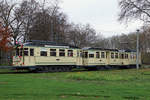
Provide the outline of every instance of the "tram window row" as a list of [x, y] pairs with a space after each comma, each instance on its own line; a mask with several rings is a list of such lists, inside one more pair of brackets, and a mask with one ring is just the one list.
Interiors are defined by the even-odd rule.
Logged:
[[[59, 49], [59, 56], [62, 57], [66, 56], [66, 54], [65, 51], [66, 53], [65, 49]], [[50, 56], [55, 56], [53, 57], [57, 56], [57, 50], [55, 49], [50, 49]], [[73, 57], [73, 50], [67, 50], [67, 56], [69, 57]], [[47, 51], [40, 51], [40, 56], [48, 56]]]
[[[16, 56], [24, 56], [22, 55], [27, 56], [34, 56], [34, 49], [33, 48], [27, 49], [29, 48], [19, 48], [21, 49], [18, 48], [16, 52]], [[50, 56], [57, 56], [57, 50], [55, 49], [50, 49]], [[49, 51], [45, 50], [41, 50], [40, 52], [40, 56], [48, 56], [48, 53], [47, 52]], [[65, 53], [65, 49], [59, 49], [59, 56], [63, 56], [62, 57], [66, 55]], [[67, 56], [69, 57], [73, 57], [73, 50], [67, 50]], [[30, 53], [29, 51], [30, 49]]]
[[[48, 50], [41, 50], [40, 52], [40, 56], [52, 56], [56, 57], [58, 52], [59, 55], [57, 56], [63, 57], [67, 56], [69, 57], [73, 57], [75, 56], [80, 57], [78, 56], [85, 58], [98, 58], [96, 59], [103, 58], [107, 58], [108, 54], [107, 56], [106, 52], [103, 51], [99, 52], [97, 51], [92, 53], [88, 52], [85, 52], [82, 54], [81, 50], [79, 55], [79, 52], [75, 52], [74, 50], [62, 49], [57, 49], [59, 50], [55, 49], [49, 49], [49, 53], [48, 55]], [[131, 60], [132, 59], [136, 59], [136, 54], [130, 54], [130, 56], [129, 55], [128, 53], [121, 53], [115, 52], [111, 52], [110, 54], [110, 58], [113, 59], [129, 59], [129, 56]], [[21, 49], [17, 49], [16, 52], [16, 56], [24, 56], [22, 55], [27, 56], [36, 56], [34, 53], [34, 49], [32, 48], [19, 48]], [[77, 53], [77, 55], [73, 55], [76, 53]]]
[[123, 53], [111, 53], [111, 58], [114, 59], [129, 59], [129, 57], [127, 53], [121, 54]]
[[[16, 54], [14, 55], [19, 56], [24, 56], [22, 55], [27, 56], [34, 56], [34, 49], [33, 48], [27, 49], [29, 48], [23, 48], [25, 49], [21, 48], [19, 50], [19, 47], [16, 51]], [[30, 49], [30, 54], [29, 52]]]
[[89, 57], [88, 54], [88, 52], [83, 53], [85, 54], [85, 57], [83, 58], [95, 58], [95, 57], [99, 59], [100, 58], [107, 58], [104, 56], [106, 56], [105, 52], [96, 52], [96, 56], [95, 53], [89, 53]]

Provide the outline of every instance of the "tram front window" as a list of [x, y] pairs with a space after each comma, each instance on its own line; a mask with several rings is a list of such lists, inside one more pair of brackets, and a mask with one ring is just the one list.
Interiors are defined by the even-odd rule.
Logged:
[[15, 56], [23, 56], [23, 48], [16, 48], [15, 52]]
[[19, 56], [19, 48], [17, 48], [16, 51], [16, 56]]

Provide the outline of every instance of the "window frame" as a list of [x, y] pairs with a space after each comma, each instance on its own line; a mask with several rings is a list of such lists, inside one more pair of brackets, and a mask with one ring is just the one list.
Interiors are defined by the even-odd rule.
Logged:
[[100, 58], [100, 52], [96, 52], [96, 58]]
[[128, 59], [128, 54], [126, 53], [125, 55], [125, 59]]
[[83, 57], [83, 53], [84, 52], [80, 51], [80, 57]]
[[18, 47], [16, 50], [16, 55], [15, 53], [16, 56], [20, 56], [20, 49]]
[[118, 59], [119, 58], [118, 54], [120, 53], [116, 52], [115, 54], [115, 58]]
[[57, 53], [56, 49], [50, 49], [50, 56], [56, 57]]
[[[30, 48], [30, 56], [34, 56], [34, 48]], [[32, 52], [32, 50], [33, 50], [33, 51]]]
[[[67, 56], [69, 57], [73, 57], [73, 50], [67, 50]], [[77, 56], [79, 56], [79, 52], [77, 52]], [[70, 53], [70, 51], [71, 51], [71, 52]]]
[[88, 58], [88, 52], [83, 52], [83, 58]]
[[101, 58], [105, 58], [105, 52], [101, 52]]
[[40, 51], [40, 56], [47, 56], [47, 51]]
[[29, 56], [29, 49], [28, 48], [24, 48], [23, 51], [23, 55], [25, 56]]
[[59, 49], [59, 56], [61, 57], [65, 57], [65, 49]]
[[111, 59], [114, 59], [115, 57], [114, 52], [111, 52]]
[[88, 54], [89, 58], [94, 58], [94, 54]]
[[20, 48], [19, 52], [19, 56], [23, 56], [23, 48]]
[[125, 58], [124, 53], [120, 53], [120, 59], [124, 59]]

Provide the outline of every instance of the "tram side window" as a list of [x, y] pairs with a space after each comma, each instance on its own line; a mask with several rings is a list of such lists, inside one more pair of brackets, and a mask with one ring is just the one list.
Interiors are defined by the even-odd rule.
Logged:
[[88, 52], [84, 52], [83, 56], [84, 58], [88, 58]]
[[80, 57], [79, 51], [77, 51], [77, 57]]
[[89, 54], [89, 58], [94, 58], [94, 54]]
[[40, 56], [47, 56], [47, 51], [41, 51], [40, 54]]
[[105, 58], [105, 52], [101, 52], [101, 58]]
[[118, 59], [118, 53], [115, 53], [115, 58]]
[[[73, 57], [73, 50], [68, 50], [68, 57]], [[78, 53], [77, 56], [80, 54], [77, 52]]]
[[56, 49], [50, 49], [50, 56], [56, 56]]
[[128, 59], [128, 54], [125, 54], [125, 59]]
[[120, 58], [123, 59], [124, 59], [124, 54], [120, 54]]
[[80, 53], [80, 57], [83, 57], [83, 54], [81, 50]]
[[130, 54], [130, 59], [133, 59], [133, 53]]
[[134, 54], [132, 52], [130, 55], [131, 60], [132, 59], [134, 59]]
[[31, 48], [30, 51], [30, 56], [34, 56], [34, 49]]
[[96, 52], [96, 58], [100, 58], [100, 53], [98, 52]]
[[111, 53], [111, 58], [114, 59], [114, 53]]
[[24, 48], [24, 56], [28, 56], [28, 48]]
[[65, 56], [65, 50], [64, 49], [60, 49], [59, 52], [59, 56]]

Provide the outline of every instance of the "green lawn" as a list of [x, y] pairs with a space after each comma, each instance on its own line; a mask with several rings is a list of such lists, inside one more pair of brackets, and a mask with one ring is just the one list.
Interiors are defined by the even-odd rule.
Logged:
[[136, 69], [131, 69], [129, 70], [122, 70], [100, 71], [93, 71], [71, 72], [49, 73], [4, 73], [10, 71], [8, 70], [1, 70], [0, 73], [0, 100], [150, 100], [150, 69], [142, 69], [137, 71]]

